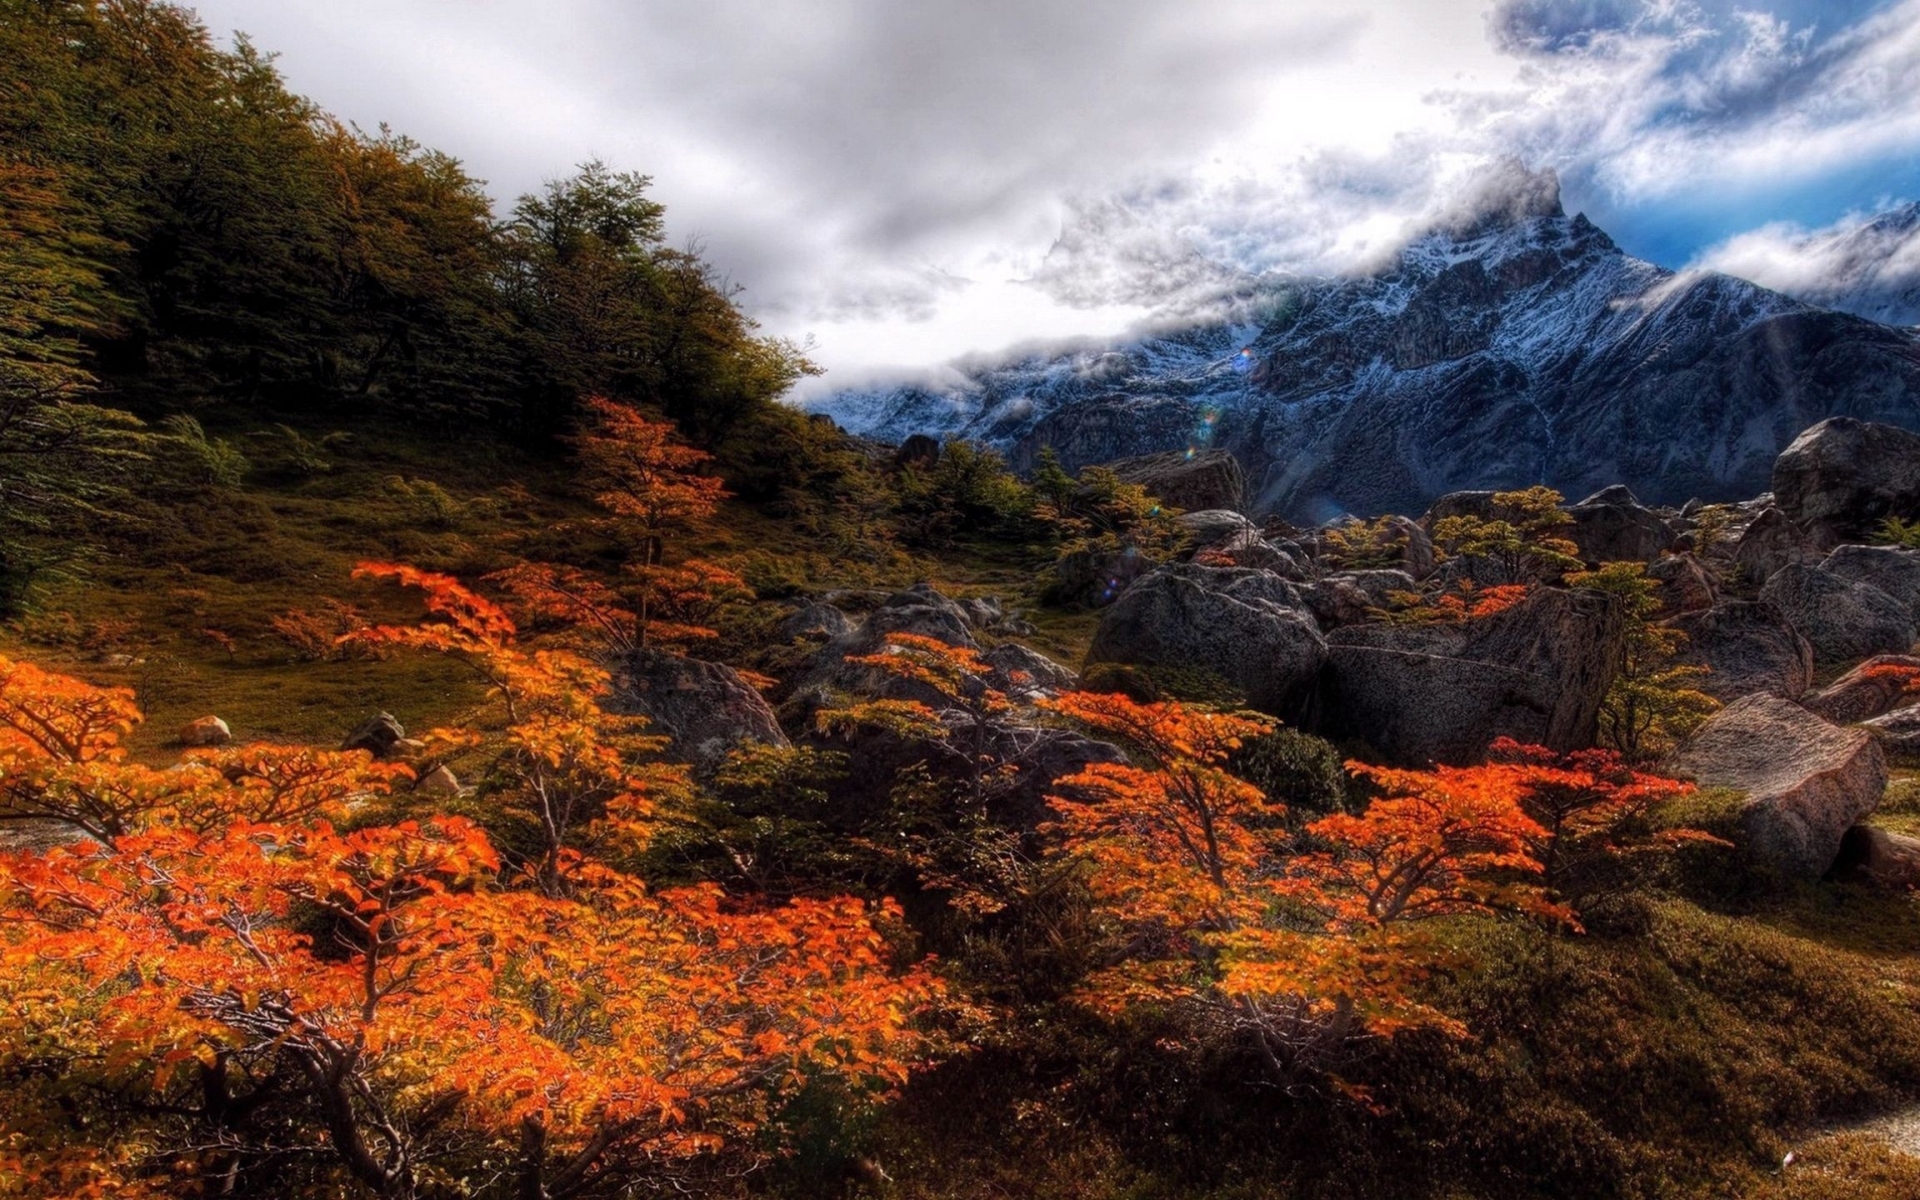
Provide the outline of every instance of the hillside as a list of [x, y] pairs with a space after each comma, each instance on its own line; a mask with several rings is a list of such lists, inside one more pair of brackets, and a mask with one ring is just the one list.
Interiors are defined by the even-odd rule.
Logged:
[[184, 10], [146, 0], [0, 0], [0, 51], [34, 66], [33, 85], [0, 92], [0, 297], [0, 847], [0, 1200], [221, 1196], [243, 1200], [624, 1200], [634, 1196], [1297, 1200], [1908, 1200], [1920, 1183], [1920, 434], [1831, 412], [1907, 419], [1913, 339], [1726, 279], [1677, 281], [1624, 256], [1537, 178], [1516, 204], [1414, 243], [1387, 273], [1241, 297], [1252, 319], [985, 374], [977, 394], [876, 394], [834, 409], [861, 437], [782, 399], [812, 363], [756, 326], [697, 252], [670, 247], [647, 178], [593, 162], [500, 209], [447, 155], [346, 125], [290, 91], [250, 45], [222, 52]]

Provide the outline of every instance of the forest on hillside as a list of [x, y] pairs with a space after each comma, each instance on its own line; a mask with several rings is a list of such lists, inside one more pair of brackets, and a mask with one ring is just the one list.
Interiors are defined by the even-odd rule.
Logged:
[[[0, 0], [0, 1013], [0, 1197], [496, 1197], [523, 1200], [654, 1195], [1178, 1198], [1905, 1197], [1920, 1191], [1920, 1165], [1854, 1124], [1920, 1101], [1920, 924], [1903, 849], [1920, 830], [1920, 783], [1851, 723], [1902, 711], [1920, 692], [1909, 609], [1812, 644], [1782, 620], [1738, 644], [1806, 701], [1735, 691], [1709, 616], [1772, 602], [1783, 519], [1730, 504], [1665, 515], [1622, 497], [1576, 504], [1544, 487], [1454, 497], [1419, 522], [1389, 515], [1300, 529], [1238, 513], [1232, 464], [1215, 454], [1067, 471], [1048, 453], [1025, 475], [971, 443], [871, 444], [780, 402], [813, 367], [803, 347], [762, 335], [697, 247], [671, 246], [646, 176], [589, 162], [510, 202], [404, 134], [350, 127], [286, 87], [262, 49], [218, 46], [188, 10], [154, 0]], [[1712, 731], [1773, 703], [1786, 757], [1819, 758], [1818, 800], [1846, 818], [1790, 843], [1713, 774]], [[1919, 512], [1875, 511], [1844, 548], [1920, 556]], [[1373, 664], [1418, 657], [1471, 666], [1436, 682]], [[1892, 855], [1840, 862], [1843, 835]]]

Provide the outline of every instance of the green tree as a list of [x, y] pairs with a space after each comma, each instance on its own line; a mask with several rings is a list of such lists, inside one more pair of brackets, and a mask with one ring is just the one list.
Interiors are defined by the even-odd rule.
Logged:
[[1491, 577], [1477, 579], [1484, 584], [1550, 582], [1582, 566], [1577, 546], [1559, 533], [1573, 522], [1560, 506], [1564, 497], [1552, 489], [1538, 485], [1527, 489], [1494, 493], [1489, 517], [1462, 515], [1442, 518], [1433, 525], [1432, 538], [1444, 558], [1467, 559], [1483, 574]]
[[1657, 581], [1647, 576], [1645, 564], [1617, 562], [1567, 576], [1568, 585], [1604, 591], [1619, 598], [1626, 621], [1626, 650], [1621, 666], [1604, 699], [1601, 712], [1601, 740], [1633, 764], [1657, 759], [1720, 706], [1718, 701], [1690, 685], [1708, 671], [1675, 661], [1688, 642], [1685, 633], [1657, 622], [1660, 606]]

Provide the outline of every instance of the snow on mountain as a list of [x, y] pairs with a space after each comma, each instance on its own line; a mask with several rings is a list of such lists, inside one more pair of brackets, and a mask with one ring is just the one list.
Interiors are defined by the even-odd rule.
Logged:
[[[1139, 453], [1217, 445], [1234, 450], [1248, 470], [1256, 505], [1305, 521], [1344, 512], [1417, 511], [1445, 491], [1547, 482], [1574, 496], [1622, 480], [1650, 503], [1750, 495], [1765, 490], [1772, 457], [1805, 426], [1838, 413], [1920, 428], [1920, 340], [1911, 332], [1828, 311], [1719, 272], [1671, 272], [1627, 255], [1582, 215], [1565, 216], [1550, 175], [1529, 176], [1514, 190], [1413, 241], [1371, 275], [1315, 280], [1266, 279], [1219, 298], [1203, 318], [1108, 346], [1035, 354], [963, 370], [957, 382], [843, 392], [810, 403], [853, 432], [891, 441], [919, 432], [999, 445], [1021, 469], [1048, 445], [1071, 467]], [[1233, 369], [1243, 346], [1256, 357], [1250, 373]]]
[[1736, 237], [1710, 251], [1705, 261], [1716, 269], [1755, 280], [1807, 302], [1901, 327], [1920, 325], [1920, 202], [1861, 219], [1848, 219], [1826, 229], [1811, 231], [1774, 224]]

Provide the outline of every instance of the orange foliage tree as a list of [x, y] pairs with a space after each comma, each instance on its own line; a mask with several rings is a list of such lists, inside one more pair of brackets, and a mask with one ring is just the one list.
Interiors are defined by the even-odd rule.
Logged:
[[1559, 889], [1596, 855], [1624, 853], [1629, 825], [1684, 786], [1624, 770], [1616, 756], [1588, 755], [1562, 761], [1536, 748], [1501, 746], [1510, 760], [1474, 767], [1403, 771], [1348, 763], [1384, 792], [1363, 813], [1327, 815], [1291, 837], [1280, 805], [1224, 765], [1241, 743], [1272, 728], [1268, 718], [1222, 713], [1174, 702], [1140, 704], [1123, 696], [1073, 693], [1051, 704], [1056, 711], [1114, 738], [1134, 753], [1129, 764], [1096, 764], [1055, 782], [1061, 849], [1087, 863], [1090, 889], [1124, 933], [1119, 960], [1090, 979], [1086, 994], [1101, 1007], [1170, 1002], [1194, 1008], [1216, 1026], [1249, 1039], [1287, 1082], [1332, 1065], [1356, 1040], [1422, 1026], [1462, 1034], [1459, 1024], [1421, 998], [1421, 982], [1454, 958], [1425, 925], [1431, 918], [1514, 912], [1571, 924], [1576, 916]]
[[454, 656], [475, 671], [501, 705], [505, 727], [490, 738], [465, 730], [435, 730], [432, 739], [443, 747], [486, 751], [488, 762], [481, 797], [497, 813], [511, 843], [531, 842], [528, 866], [543, 889], [556, 895], [565, 888], [570, 854], [595, 835], [645, 842], [666, 807], [683, 797], [689, 785], [685, 766], [654, 761], [666, 740], [645, 734], [645, 718], [607, 714], [599, 703], [609, 689], [609, 673], [579, 656], [565, 651], [528, 651], [518, 646], [516, 626], [503, 610], [446, 576], [398, 564], [361, 563], [355, 576], [388, 579], [419, 590], [437, 621], [409, 626], [376, 626], [349, 636], [380, 653], [402, 647]]
[[[0, 1061], [112, 1099], [115, 1120], [99, 1122], [97, 1157], [190, 1185], [273, 1171], [306, 1184], [278, 1194], [336, 1195], [349, 1179], [376, 1197], [449, 1195], [458, 1173], [490, 1165], [505, 1194], [565, 1197], [658, 1182], [750, 1134], [777, 1100], [820, 1072], [869, 1090], [898, 1084], [916, 1043], [906, 1019], [933, 986], [924, 972], [892, 973], [871, 913], [859, 901], [800, 901], [771, 911], [729, 905], [711, 888], [653, 894], [630, 875], [582, 867], [575, 895], [561, 900], [512, 886], [482, 829], [457, 817], [341, 834], [328, 825], [232, 827], [210, 836], [170, 828], [121, 838], [110, 851], [90, 845], [0, 859], [0, 995], [17, 1018], [0, 1037]], [[19, 1171], [70, 1151], [53, 1094], [18, 1096], [5, 1145], [27, 1145]], [[274, 1144], [291, 1134], [305, 1144], [292, 1156]]]
[[495, 575], [494, 580], [532, 614], [577, 625], [616, 650], [628, 651], [653, 645], [677, 645], [715, 636], [710, 620], [722, 605], [752, 596], [743, 579], [730, 569], [697, 559], [673, 557], [674, 544], [712, 517], [728, 494], [721, 478], [699, 473], [712, 456], [681, 441], [672, 422], [652, 422], [627, 405], [594, 396], [584, 401], [585, 426], [572, 440], [586, 478], [606, 516], [595, 523], [625, 548], [627, 559], [620, 578], [612, 584], [576, 568], [544, 563], [522, 564]]
[[[521, 651], [505, 614], [445, 577], [374, 564], [367, 572], [420, 586], [439, 622], [355, 634], [372, 647], [411, 646], [461, 656], [492, 683], [508, 715], [487, 795], [540, 815], [550, 840], [517, 862], [476, 822], [451, 815], [345, 829], [380, 812], [363, 804], [406, 772], [359, 755], [256, 746], [195, 755], [168, 772], [129, 764], [119, 740], [140, 716], [128, 695], [0, 660], [0, 814], [50, 817], [100, 839], [0, 856], [0, 1075], [11, 1089], [0, 1114], [0, 1195], [364, 1194], [400, 1198], [479, 1193], [559, 1198], [654, 1188], [748, 1147], [775, 1107], [813, 1078], [836, 1078], [857, 1095], [893, 1088], [924, 1048], [909, 1019], [937, 990], [926, 969], [895, 970], [883, 932], [898, 910], [847, 898], [762, 904], [705, 887], [659, 890], [584, 853], [568, 834], [583, 812], [644, 838], [657, 793], [624, 728], [602, 726], [592, 699], [603, 678], [572, 656]], [[448, 729], [437, 740], [470, 743], [476, 736]]]
[[887, 634], [883, 648], [875, 654], [851, 657], [848, 662], [873, 669], [907, 684], [906, 695], [860, 700], [845, 707], [825, 709], [816, 714], [816, 725], [824, 732], [843, 732], [861, 726], [880, 728], [913, 741], [919, 741], [958, 761], [966, 783], [967, 799], [976, 806], [984, 803], [996, 786], [1012, 778], [1015, 768], [997, 757], [992, 746], [995, 719], [1012, 711], [1014, 704], [1006, 693], [993, 685], [993, 668], [971, 647], [952, 645], [925, 635], [897, 632]]

